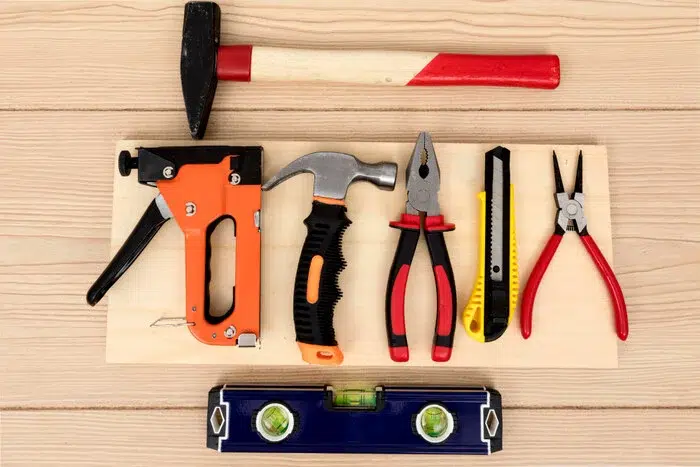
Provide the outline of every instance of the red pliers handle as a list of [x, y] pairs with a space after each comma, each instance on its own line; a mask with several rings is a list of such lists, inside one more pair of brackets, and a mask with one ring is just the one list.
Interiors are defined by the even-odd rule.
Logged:
[[[444, 238], [443, 232], [454, 230], [454, 225], [445, 223], [442, 215], [424, 217], [424, 232], [430, 255], [435, 280], [437, 296], [437, 313], [432, 354], [433, 361], [444, 362], [450, 360], [456, 323], [456, 297], [454, 276]], [[386, 323], [390, 354], [393, 361], [400, 362], [408, 361], [409, 355], [405, 324], [405, 293], [410, 268], [420, 234], [421, 222], [419, 215], [403, 214], [399, 222], [391, 222], [390, 226], [401, 230], [400, 236], [388, 281], [386, 300]]]
[[[612, 269], [593, 239], [588, 233], [584, 232], [579, 235], [605, 282], [613, 304], [617, 336], [623, 341], [627, 339], [629, 331], [626, 305], [623, 293]], [[532, 330], [532, 313], [537, 290], [547, 268], [559, 246], [563, 237], [563, 233], [555, 232], [550, 238], [535, 265], [530, 275], [524, 290], [521, 308], [521, 335], [526, 339], [530, 337]]]

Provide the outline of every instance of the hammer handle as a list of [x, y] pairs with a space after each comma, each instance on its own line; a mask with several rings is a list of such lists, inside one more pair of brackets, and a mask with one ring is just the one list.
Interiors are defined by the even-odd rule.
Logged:
[[559, 85], [560, 77], [559, 57], [555, 55], [480, 55], [422, 52], [357, 50], [318, 50], [240, 45], [219, 47], [217, 59], [217, 77], [222, 80], [249, 81], [325, 82], [334, 83], [403, 86], [456, 86], [475, 85], [554, 89]]
[[351, 222], [347, 217], [345, 204], [328, 204], [332, 201], [315, 199], [309, 216], [304, 221], [308, 231], [300, 256], [295, 280], [293, 308], [296, 339], [302, 353], [302, 357], [307, 363], [326, 365], [339, 365], [343, 359], [343, 354], [338, 347], [333, 326], [334, 307], [342, 295], [338, 284], [340, 272], [345, 268], [346, 264], [342, 254], [342, 236]]

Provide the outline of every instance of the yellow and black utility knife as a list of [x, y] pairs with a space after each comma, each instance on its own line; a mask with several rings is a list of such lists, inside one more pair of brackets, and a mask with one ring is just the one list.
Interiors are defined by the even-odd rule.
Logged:
[[505, 331], [516, 309], [519, 285], [515, 229], [514, 196], [513, 187], [510, 182], [510, 151], [506, 148], [498, 146], [485, 154], [485, 190], [478, 195], [481, 204], [480, 217], [480, 242], [477, 280], [468, 303], [463, 313], [463, 324], [468, 335], [480, 342], [488, 342], [498, 339]]

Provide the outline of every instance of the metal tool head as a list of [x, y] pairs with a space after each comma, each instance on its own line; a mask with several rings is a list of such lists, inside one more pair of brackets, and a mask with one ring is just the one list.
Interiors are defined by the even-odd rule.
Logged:
[[563, 186], [563, 183], [556, 154], [553, 150], [553, 162], [556, 192], [555, 195], [555, 201], [558, 208], [556, 224], [556, 231], [562, 234], [566, 231], [576, 231], [581, 235], [587, 234], [587, 222], [584, 210], [584, 200], [582, 174], [583, 166], [582, 151], [579, 152], [575, 185], [574, 191], [572, 195], [566, 192]]
[[187, 117], [192, 137], [196, 139], [203, 138], [212, 106], [218, 80], [216, 67], [220, 36], [220, 20], [221, 14], [219, 6], [213, 2], [190, 2], [185, 5], [183, 26], [181, 56], [181, 77], [182, 89]]
[[408, 195], [406, 210], [407, 214], [417, 214], [423, 212], [430, 216], [439, 215], [440, 211], [438, 200], [438, 195], [440, 184], [440, 171], [431, 137], [428, 132], [421, 132], [416, 142], [413, 153], [406, 168], [406, 183]]
[[263, 190], [267, 191], [295, 175], [302, 173], [310, 173], [314, 175], [314, 196], [340, 200], [345, 198], [349, 185], [356, 181], [366, 181], [376, 184], [380, 189], [393, 190], [396, 182], [397, 167], [396, 163], [387, 163], [368, 164], [359, 160], [354, 156], [349, 154], [336, 152], [316, 152], [302, 156], [295, 160], [282, 169], [262, 186]]

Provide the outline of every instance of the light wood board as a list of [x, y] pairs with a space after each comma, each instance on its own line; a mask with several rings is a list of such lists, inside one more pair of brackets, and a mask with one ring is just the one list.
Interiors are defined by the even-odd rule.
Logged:
[[[110, 291], [108, 313], [107, 362], [290, 365], [303, 364], [295, 342], [292, 307], [292, 291], [298, 256], [307, 230], [301, 221], [309, 214], [313, 176], [298, 176], [263, 194], [262, 323], [260, 348], [256, 349], [204, 345], [192, 337], [186, 326], [151, 326], [161, 318], [184, 318], [184, 239], [175, 222], [167, 223], [134, 265]], [[440, 204], [443, 213], [458, 229], [445, 235], [455, 275], [458, 300], [458, 321], [453, 356], [446, 365], [479, 367], [608, 368], [617, 366], [617, 342], [613, 327], [611, 306], [605, 285], [576, 234], [566, 235], [538, 292], [533, 322], [533, 335], [527, 342], [520, 337], [518, 315], [502, 338], [485, 345], [468, 338], [462, 326], [461, 313], [471, 293], [477, 269], [479, 203], [476, 196], [484, 187], [484, 153], [498, 144], [442, 144], [436, 141], [435, 146], [441, 170]], [[336, 337], [345, 355], [344, 365], [361, 367], [395, 365], [387, 355], [384, 310], [386, 283], [399, 232], [388, 227], [388, 221], [398, 219], [406, 204], [404, 169], [414, 147], [409, 143], [376, 143], [235, 141], [236, 145], [259, 144], [264, 147], [264, 174], [266, 179], [300, 155], [325, 149], [351, 153], [368, 162], [393, 161], [400, 167], [396, 190], [386, 193], [369, 184], [352, 184], [347, 200], [349, 217], [353, 222], [343, 238], [343, 249], [348, 265], [339, 280], [344, 295], [336, 307], [334, 323]], [[606, 150], [600, 146], [507, 145], [511, 151], [511, 179], [516, 191], [516, 222], [519, 261], [524, 281], [552, 232], [556, 210], [553, 199], [552, 150], [556, 148], [567, 187], [572, 190], [579, 148], [585, 152], [584, 190], [589, 229], [607, 258], [612, 258], [612, 248]], [[435, 366], [430, 357], [435, 318], [435, 287], [425, 243], [421, 240], [409, 276], [406, 295], [406, 321], [411, 359], [401, 366]], [[135, 177], [121, 177], [115, 169], [112, 252], [119, 249], [157, 190], [136, 183]], [[236, 250], [231, 235], [217, 235], [213, 241], [212, 288], [219, 293], [228, 293], [226, 274]], [[187, 142], [119, 142], [116, 152], [137, 147], [180, 145]], [[169, 206], [173, 211], [185, 206]]]

